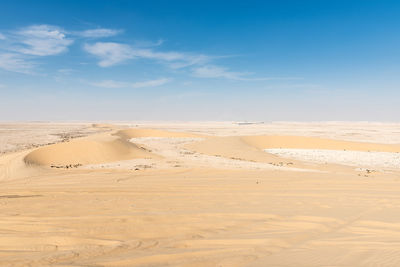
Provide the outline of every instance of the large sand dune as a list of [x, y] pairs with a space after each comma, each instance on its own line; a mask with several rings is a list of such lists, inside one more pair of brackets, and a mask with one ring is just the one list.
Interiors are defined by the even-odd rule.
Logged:
[[[351, 141], [343, 141], [340, 134], [329, 139], [324, 133], [316, 137], [316, 125], [309, 125], [313, 132], [310, 136], [290, 136], [287, 132], [292, 124], [278, 126], [260, 125], [227, 126], [223, 124], [190, 124], [170, 125], [164, 123], [132, 128], [126, 123], [119, 125], [97, 125], [95, 129], [106, 129], [108, 131], [53, 144], [0, 155], [0, 205], [1, 209], [0, 266], [400, 266], [399, 169], [394, 168], [389, 171], [373, 171], [357, 167], [357, 158], [382, 152], [388, 157], [399, 150], [399, 145], [379, 143], [379, 140], [395, 140], [395, 136], [382, 136], [381, 132], [390, 133], [395, 126], [379, 124], [382, 129], [373, 136], [358, 123]], [[346, 166], [346, 161], [326, 162], [306, 162], [312, 151], [332, 151], [334, 160], [343, 152], [349, 152], [346, 159], [353, 166]], [[307, 157], [297, 152], [295, 159], [266, 153], [264, 149], [302, 150]], [[74, 168], [48, 168], [53, 165], [64, 166], [82, 164]], [[334, 124], [329, 130], [344, 129], [344, 125]], [[301, 124], [303, 134], [307, 132], [307, 124]], [[373, 165], [375, 161], [363, 159], [365, 163]], [[34, 142], [21, 139], [18, 144]], [[40, 138], [38, 144], [45, 144], [46, 139]], [[357, 132], [363, 137], [357, 142]]]
[[61, 166], [74, 165], [81, 165], [103, 163], [121, 160], [126, 160], [136, 158], [148, 158], [152, 157], [152, 154], [144, 149], [128, 141], [118, 138], [111, 140], [92, 140], [88, 139], [82, 140], [76, 140], [64, 143], [56, 144], [37, 149], [28, 154], [24, 159], [26, 163], [31, 164], [44, 165], [48, 166], [53, 165]]

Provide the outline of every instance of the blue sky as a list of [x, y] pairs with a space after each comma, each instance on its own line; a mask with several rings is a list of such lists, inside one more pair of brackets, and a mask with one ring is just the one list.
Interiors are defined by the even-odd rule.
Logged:
[[260, 120], [265, 121], [288, 120], [308, 121], [333, 120], [395, 121], [400, 119], [400, 51], [400, 4], [396, 1], [132, 1], [10, 1], [0, 1], [0, 120]]

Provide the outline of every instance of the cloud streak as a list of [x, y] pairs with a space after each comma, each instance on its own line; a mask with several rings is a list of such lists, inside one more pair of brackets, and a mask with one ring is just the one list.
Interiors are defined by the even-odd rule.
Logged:
[[227, 68], [213, 65], [206, 65], [198, 67], [192, 69], [192, 75], [199, 78], [223, 78], [231, 80], [244, 81], [259, 81], [282, 80], [297, 80], [302, 79], [297, 77], [265, 77], [257, 78], [249, 77], [247, 76], [253, 73], [245, 72], [237, 72], [229, 71]]
[[133, 46], [136, 47], [156, 47], [161, 45], [165, 42], [164, 41], [163, 39], [160, 39], [158, 40], [154, 42], [155, 41], [151, 41], [139, 40], [134, 42]]
[[235, 80], [240, 80], [244, 79], [243, 76], [247, 74], [245, 73], [244, 73], [228, 71], [227, 68], [211, 65], [207, 65], [209, 66], [203, 66], [196, 68], [192, 69], [194, 77], [205, 78], [223, 78]]
[[131, 86], [133, 88], [139, 88], [152, 87], [161, 86], [172, 81], [172, 79], [166, 78], [162, 78], [160, 79], [152, 80], [140, 82], [132, 83]]
[[122, 30], [110, 29], [103, 28], [100, 28], [96, 29], [91, 29], [79, 32], [75, 32], [76, 35], [87, 38], [102, 38], [115, 36], [123, 32]]
[[104, 81], [90, 83], [90, 85], [98, 87], [107, 88], [115, 88], [113, 89], [120, 88], [139, 88], [154, 87], [161, 86], [168, 83], [172, 81], [172, 79], [168, 78], [161, 78], [159, 79], [151, 80], [139, 82], [130, 83], [128, 82], [123, 82], [111, 80], [102, 80]]
[[0, 34], [0, 40], [6, 40], [6, 36], [1, 33]]
[[31, 74], [34, 72], [32, 71], [35, 66], [35, 64], [31, 62], [26, 60], [25, 58], [18, 54], [12, 53], [2, 53], [4, 54], [0, 54], [0, 69], [2, 69], [8, 71], [16, 72], [26, 74]]

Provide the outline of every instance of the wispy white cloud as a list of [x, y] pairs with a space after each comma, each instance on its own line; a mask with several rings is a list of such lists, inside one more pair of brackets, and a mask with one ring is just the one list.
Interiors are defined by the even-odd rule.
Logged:
[[94, 38], [111, 37], [119, 34], [123, 32], [122, 30], [110, 29], [103, 28], [99, 28], [97, 29], [91, 29], [79, 32], [75, 32], [76, 35], [88, 38]]
[[203, 64], [210, 60], [210, 56], [202, 55], [192, 54], [177, 52], [160, 52], [154, 51], [150, 49], [135, 49], [131, 51], [135, 57], [156, 60], [169, 63], [167, 64], [172, 68], [182, 68], [198, 64]]
[[183, 60], [185, 56], [181, 53], [177, 52], [156, 52], [150, 49], [132, 49], [131, 51], [134, 56], [149, 59], [153, 59], [167, 61], [172, 61]]
[[32, 74], [35, 64], [27, 60], [22, 56], [18, 54], [12, 53], [2, 53], [4, 54], [0, 54], [0, 69], [4, 69], [3, 70], [15, 72], [27, 74]]
[[172, 79], [166, 78], [162, 78], [160, 79], [152, 80], [140, 82], [132, 83], [131, 86], [133, 88], [137, 88], [152, 87], [161, 86], [172, 81]]
[[246, 79], [246, 78], [242, 76], [248, 75], [248, 73], [234, 72], [230, 71], [226, 68], [212, 65], [207, 65], [205, 66], [201, 66], [193, 69], [193, 75], [197, 77], [204, 78], [223, 78], [235, 80], [241, 80]]
[[172, 79], [168, 78], [162, 78], [158, 79], [139, 82], [129, 83], [130, 82], [125, 82], [110, 80], [102, 80], [104, 81], [89, 83], [93, 86], [107, 88], [139, 88], [152, 87], [161, 86], [172, 81]]
[[167, 63], [172, 68], [182, 68], [197, 64], [204, 64], [210, 60], [210, 56], [175, 52], [160, 52], [149, 49], [140, 49], [124, 44], [112, 42], [98, 42], [94, 44], [87, 44], [83, 47], [87, 52], [96, 56], [100, 59], [99, 66], [104, 67], [108, 67], [120, 63], [129, 59], [137, 58], [141, 58], [155, 60]]
[[213, 65], [204, 65], [192, 69], [192, 75], [196, 77], [203, 78], [223, 78], [232, 80], [245, 81], [259, 81], [282, 80], [298, 80], [302, 78], [297, 77], [247, 77], [253, 73], [245, 72], [234, 72], [224, 67], [217, 66]]
[[72, 69], [60, 69], [59, 68], [58, 73], [66, 75], [70, 75], [71, 74], [76, 70]]
[[0, 40], [6, 40], [6, 36], [4, 34], [0, 33]]
[[126, 60], [130, 59], [134, 57], [132, 50], [128, 45], [110, 42], [98, 42], [92, 45], [88, 44], [85, 44], [84, 48], [87, 52], [96, 56], [100, 59], [99, 66], [103, 67], [107, 67], [118, 64]]
[[139, 40], [134, 42], [133, 45], [135, 47], [154, 47], [162, 45], [164, 42], [163, 38], [158, 40], [154, 42], [154, 41]]
[[73, 44], [73, 40], [67, 38], [64, 30], [58, 27], [50, 25], [33, 25], [22, 29], [16, 32], [20, 44], [17, 45], [15, 49], [17, 52], [30, 55], [41, 56], [46, 56], [59, 54], [66, 51], [69, 45]]
[[109, 88], [122, 88], [129, 87], [129, 83], [116, 81], [112, 80], [102, 80], [104, 81], [94, 82], [89, 83], [90, 85], [98, 87]]

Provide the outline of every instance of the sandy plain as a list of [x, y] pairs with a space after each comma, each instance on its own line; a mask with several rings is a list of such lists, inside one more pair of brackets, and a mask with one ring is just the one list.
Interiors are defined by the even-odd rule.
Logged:
[[[327, 123], [292, 123], [284, 122], [240, 125], [230, 122], [117, 122], [113, 123], [0, 123], [0, 266], [400, 266], [400, 163], [397, 155], [400, 151], [400, 124], [331, 122]], [[329, 157], [321, 155], [321, 151], [330, 151]], [[267, 153], [265, 149], [273, 149], [276, 153]]]

